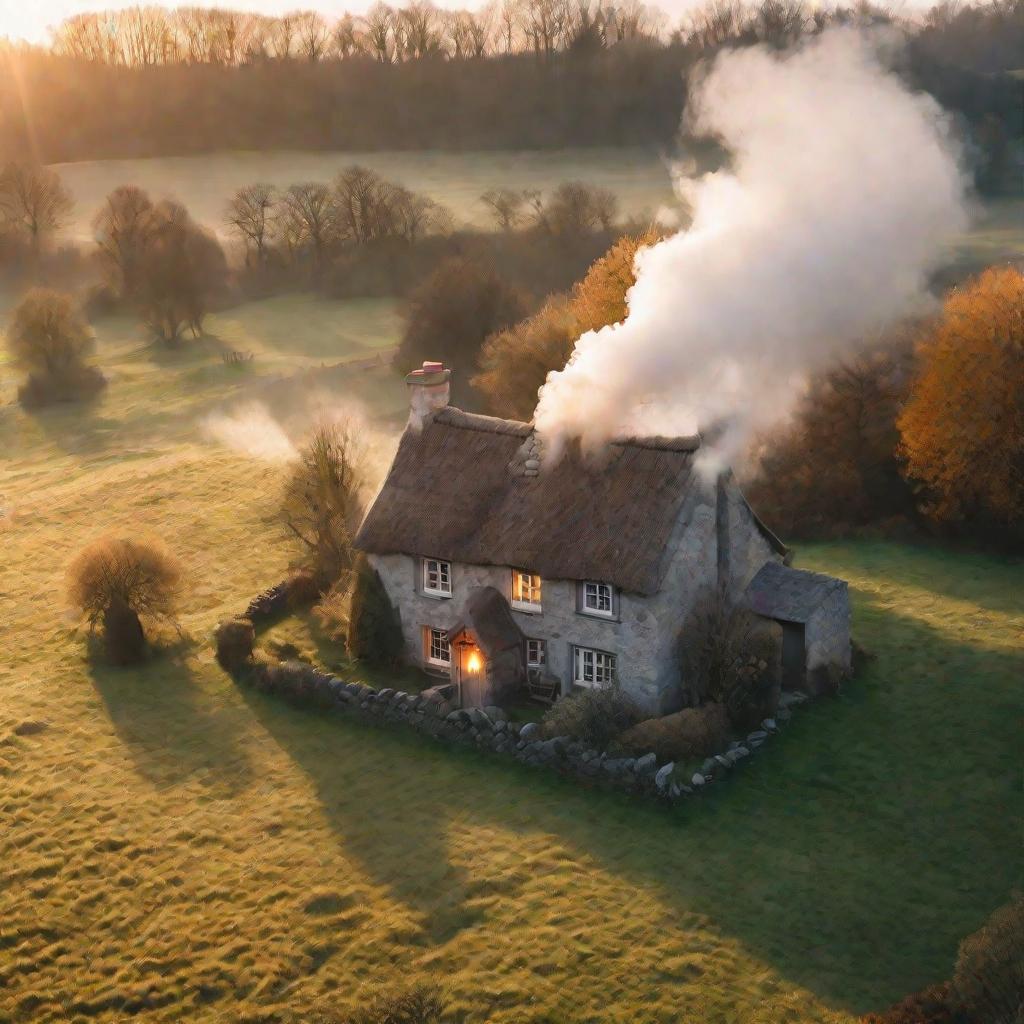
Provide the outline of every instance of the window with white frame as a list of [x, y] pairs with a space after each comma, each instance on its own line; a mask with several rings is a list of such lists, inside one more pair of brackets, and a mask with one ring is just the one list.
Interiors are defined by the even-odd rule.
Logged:
[[541, 611], [542, 584], [541, 576], [518, 570], [513, 570], [512, 579], [512, 607], [520, 610], [537, 612]]
[[580, 610], [587, 614], [610, 618], [614, 617], [615, 613], [614, 588], [611, 584], [589, 581], [582, 584], [581, 591]]
[[451, 653], [448, 633], [443, 630], [429, 627], [426, 632], [427, 659], [430, 664], [448, 668], [451, 662]]
[[575, 684], [586, 687], [597, 687], [613, 684], [616, 676], [616, 655], [594, 649], [579, 647], [574, 647], [574, 680]]
[[526, 643], [526, 660], [528, 668], [539, 668], [545, 666], [546, 662], [546, 644], [544, 640], [527, 638]]
[[451, 574], [451, 564], [446, 561], [424, 558], [423, 563], [423, 577], [422, 584], [424, 593], [436, 596], [450, 597], [452, 593]]

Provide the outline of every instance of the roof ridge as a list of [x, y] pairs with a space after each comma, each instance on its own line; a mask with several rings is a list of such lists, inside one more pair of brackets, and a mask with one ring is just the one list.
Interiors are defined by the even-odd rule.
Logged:
[[533, 424], [529, 423], [481, 414], [468, 412], [453, 406], [448, 406], [432, 414], [433, 421], [459, 429], [474, 430], [483, 432], [527, 436], [533, 431]]

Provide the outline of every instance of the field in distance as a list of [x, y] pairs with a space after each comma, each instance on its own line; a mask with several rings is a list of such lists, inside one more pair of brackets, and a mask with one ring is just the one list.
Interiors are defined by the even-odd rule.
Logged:
[[[121, 184], [134, 183], [157, 197], [172, 196], [183, 202], [197, 219], [223, 233], [224, 202], [236, 187], [258, 181], [280, 186], [303, 181], [330, 181], [343, 167], [356, 163], [370, 167], [385, 177], [427, 195], [451, 208], [458, 225], [492, 226], [479, 195], [500, 186], [549, 190], [566, 180], [579, 180], [611, 189], [619, 197], [621, 213], [626, 217], [655, 216], [660, 208], [673, 206], [670, 159], [658, 150], [630, 147], [535, 151], [444, 152], [440, 151], [322, 152], [226, 152], [184, 157], [89, 161], [54, 165], [77, 200], [73, 220], [67, 229], [69, 236], [84, 242], [91, 238], [90, 219], [110, 190]], [[976, 205], [974, 228], [964, 237], [950, 241], [949, 263], [957, 274], [1024, 256], [1024, 199], [1002, 199]]]

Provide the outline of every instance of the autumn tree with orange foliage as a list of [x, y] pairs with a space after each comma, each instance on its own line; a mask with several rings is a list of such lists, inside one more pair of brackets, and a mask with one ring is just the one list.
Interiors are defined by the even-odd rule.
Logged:
[[909, 475], [924, 487], [928, 510], [940, 523], [984, 525], [1008, 530], [1018, 540], [1024, 539], [1024, 275], [1012, 268], [993, 268], [947, 297], [942, 315], [918, 345], [920, 370], [898, 424], [902, 438], [901, 449]]
[[552, 296], [536, 314], [514, 326], [491, 336], [484, 344], [480, 358], [480, 372], [472, 380], [473, 386], [484, 399], [489, 412], [495, 415], [523, 420], [530, 420], [537, 403], [537, 393], [550, 371], [562, 369], [567, 363], [577, 339], [584, 333], [624, 320], [627, 312], [626, 294], [635, 281], [634, 264], [636, 252], [658, 240], [655, 232], [649, 231], [638, 237], [623, 237], [592, 265], [585, 277], [570, 293]]

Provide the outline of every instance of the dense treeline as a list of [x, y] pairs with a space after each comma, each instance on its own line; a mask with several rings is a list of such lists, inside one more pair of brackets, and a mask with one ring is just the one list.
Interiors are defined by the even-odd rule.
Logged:
[[1024, 0], [1000, 0], [974, 5], [940, 4], [915, 22], [865, 4], [855, 9], [813, 10], [796, 0], [762, 0], [758, 6], [721, 0], [699, 9], [674, 29], [658, 13], [634, 2], [612, 8], [599, 0], [509, 0], [478, 12], [443, 12], [419, 0], [400, 10], [378, 4], [362, 19], [346, 15], [333, 24], [308, 11], [275, 18], [219, 10], [143, 8], [71, 18], [56, 29], [52, 49], [10, 50], [0, 62], [0, 108], [12, 115], [0, 121], [0, 150], [11, 156], [32, 153], [42, 161], [177, 154], [223, 149], [543, 148], [573, 145], [670, 144], [686, 100], [680, 83], [691, 67], [723, 46], [763, 43], [780, 48], [834, 23], [893, 24], [908, 38], [899, 69], [912, 85], [930, 91], [946, 107], [962, 114], [971, 134], [981, 186], [993, 190], [1019, 186], [1012, 169], [1020, 139], [1021, 80], [1014, 77], [1024, 52]]

